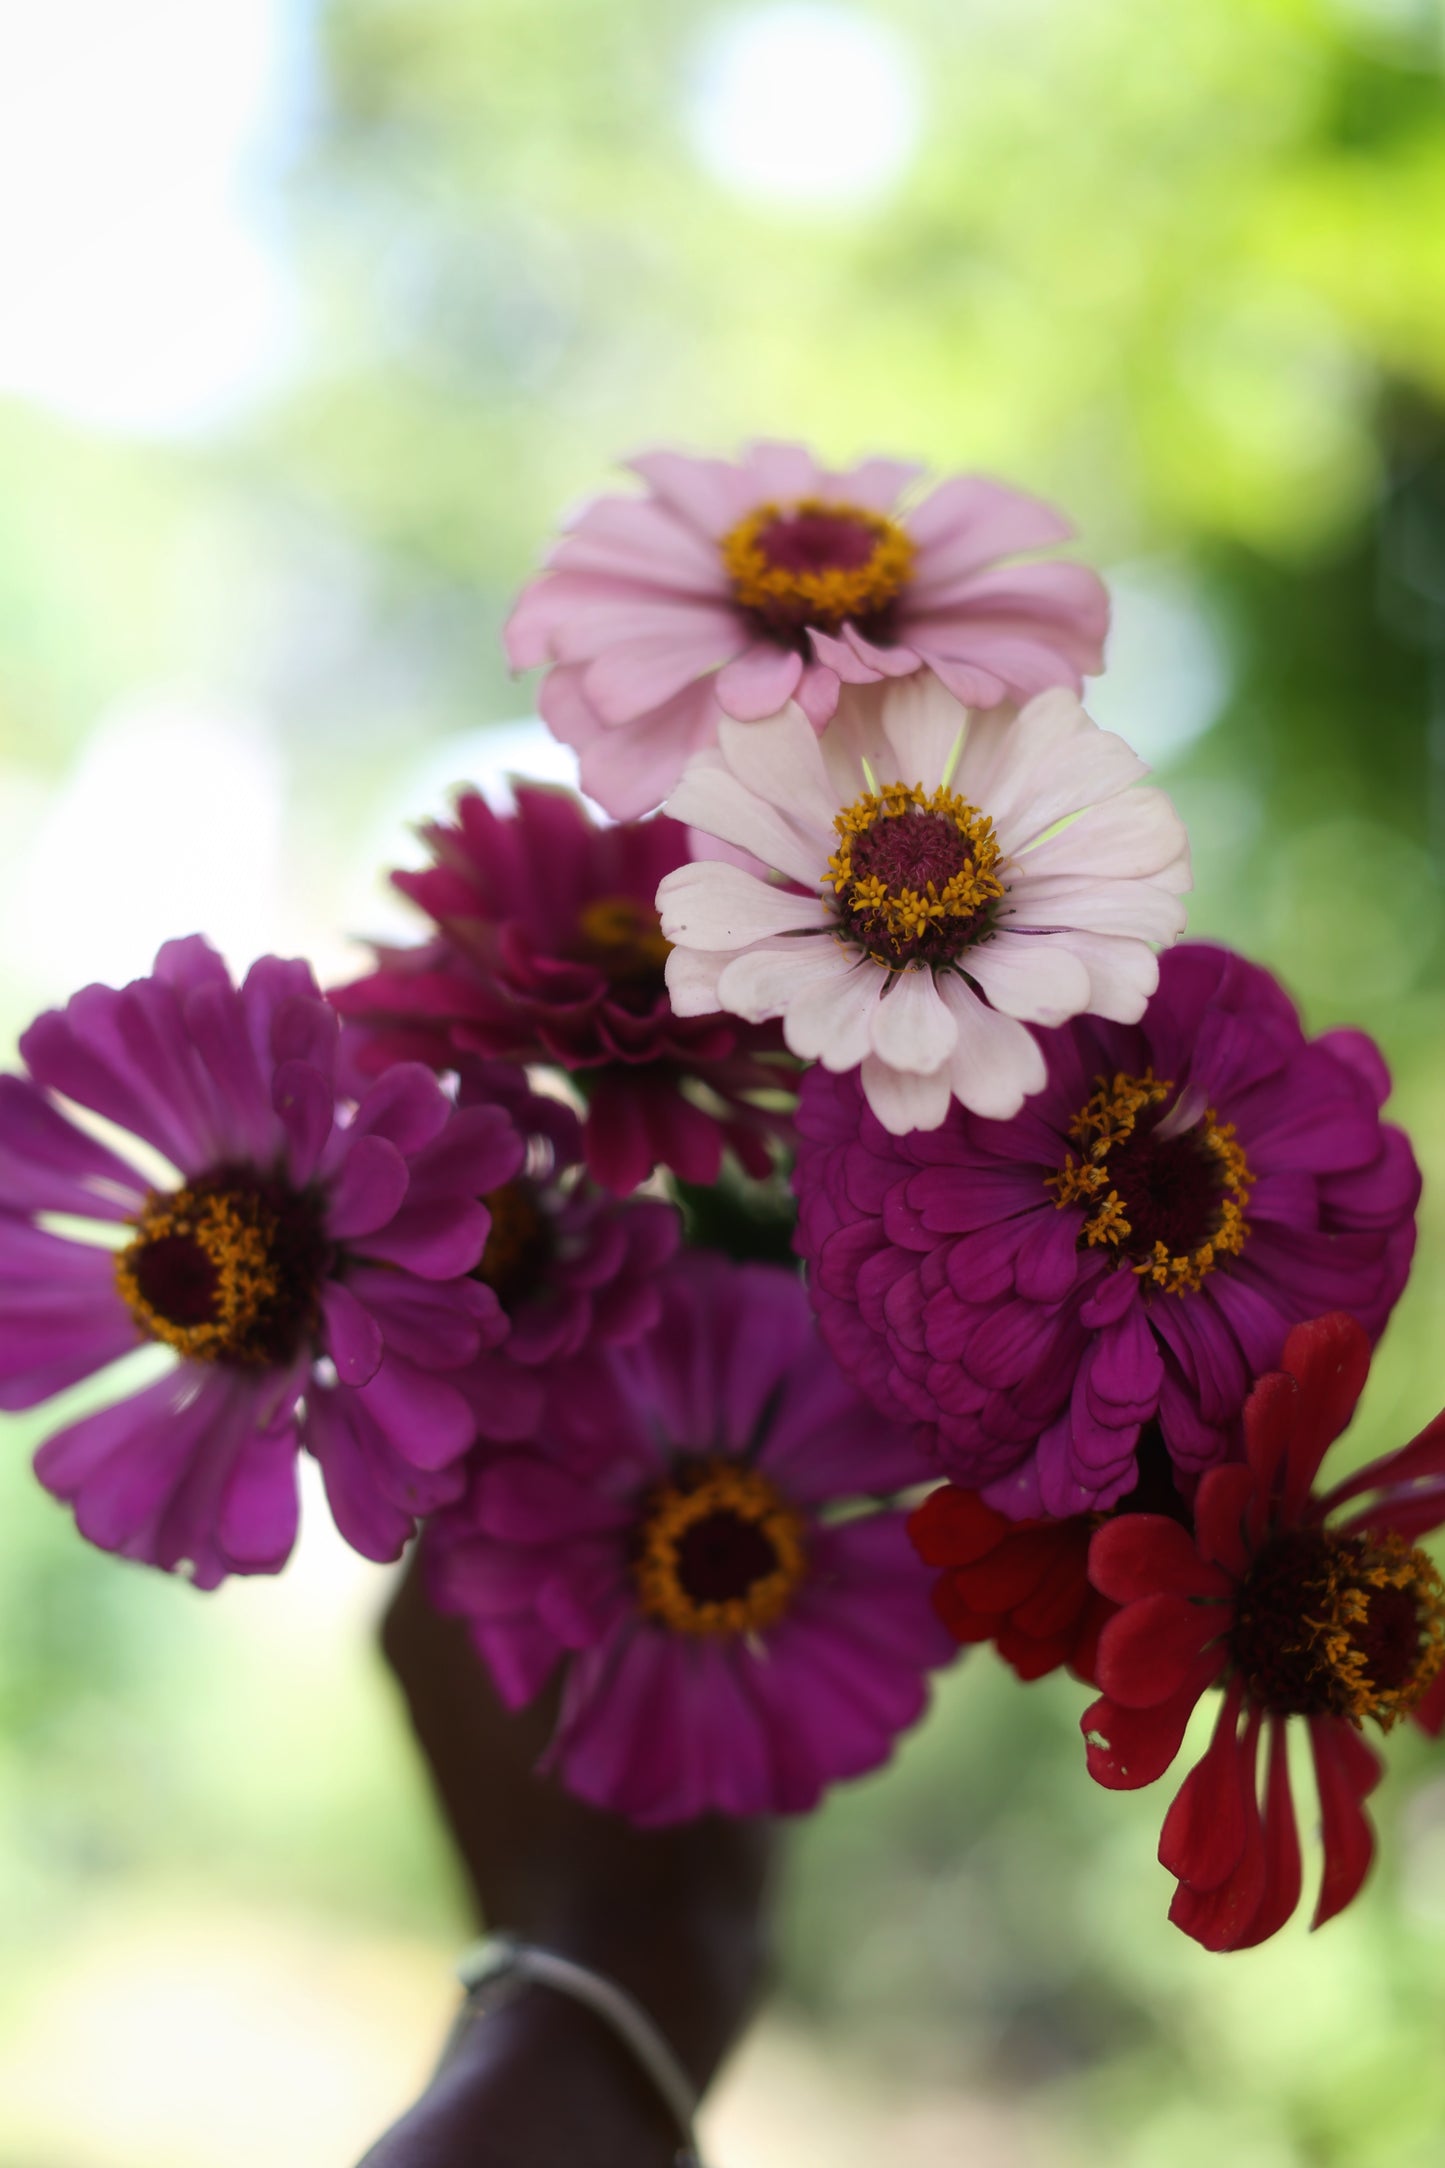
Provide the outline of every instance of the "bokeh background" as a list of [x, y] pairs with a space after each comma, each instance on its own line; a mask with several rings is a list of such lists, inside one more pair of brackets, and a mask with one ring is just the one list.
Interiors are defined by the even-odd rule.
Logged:
[[[0, 1039], [80, 982], [142, 970], [162, 936], [204, 927], [239, 965], [269, 946], [345, 969], [353, 936], [405, 926], [380, 877], [452, 781], [545, 760], [498, 653], [503, 612], [557, 514], [643, 441], [722, 450], [750, 433], [805, 434], [830, 457], [881, 450], [1000, 472], [1063, 500], [1118, 601], [1110, 668], [1093, 705], [1162, 771], [1196, 841], [1195, 931], [1235, 940], [1282, 972], [1316, 1028], [1348, 1019], [1379, 1034], [1427, 1175], [1421, 1261], [1371, 1380], [1360, 1453], [1405, 1436], [1445, 1398], [1445, 966], [1445, 10], [1426, 0], [280, 0], [2, 0], [0, 38]], [[85, 1549], [26, 1471], [39, 1422], [6, 1419], [0, 1503], [0, 2168], [344, 2168], [423, 2077], [443, 2020], [461, 1907], [370, 1636], [384, 1580], [339, 1551], [315, 1513], [287, 1575], [206, 1598]], [[1401, 1737], [1380, 1806], [1386, 1854], [1362, 1903], [1315, 1941], [1299, 1922], [1262, 1953], [1212, 1960], [1165, 1924], [1169, 1880], [1152, 1858], [1163, 1799], [1104, 1795], [1084, 1778], [1071, 1682], [1024, 1690], [980, 1655], [945, 1681], [935, 1718], [886, 1773], [841, 1795], [793, 1841], [775, 2001], [720, 2092], [711, 2129], [721, 2168], [969, 2162], [972, 2168], [1438, 2168], [1445, 2146], [1445, 1763]]]

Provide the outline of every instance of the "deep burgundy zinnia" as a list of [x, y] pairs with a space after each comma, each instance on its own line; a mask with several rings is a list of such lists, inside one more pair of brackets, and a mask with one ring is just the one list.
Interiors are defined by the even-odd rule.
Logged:
[[459, 1080], [459, 1105], [493, 1107], [507, 1114], [517, 1133], [522, 1152], [514, 1175], [484, 1198], [491, 1224], [476, 1276], [492, 1290], [507, 1321], [506, 1338], [480, 1352], [458, 1379], [472, 1405], [480, 1438], [514, 1442], [538, 1435], [548, 1385], [562, 1365], [599, 1347], [631, 1342], [655, 1323], [660, 1305], [659, 1273], [677, 1250], [682, 1225], [675, 1207], [653, 1199], [616, 1200], [593, 1184], [581, 1166], [581, 1124], [568, 1106], [531, 1090], [523, 1072], [509, 1064], [463, 1060]]
[[[475, 1424], [455, 1374], [507, 1326], [491, 1290], [473, 1277], [490, 1225], [480, 1196], [511, 1178], [521, 1161], [516, 1131], [496, 1108], [455, 1109], [424, 1067], [397, 1065], [351, 1110], [339, 1104], [335, 1080], [338, 1023], [304, 964], [263, 958], [237, 987], [203, 940], [167, 943], [151, 976], [118, 990], [92, 985], [34, 1023], [20, 1041], [29, 1076], [0, 1076], [0, 1409], [29, 1408], [146, 1344], [166, 1346], [180, 1359], [159, 1381], [67, 1425], [42, 1444], [35, 1465], [44, 1486], [74, 1505], [79, 1531], [97, 1545], [215, 1586], [227, 1573], [276, 1572], [290, 1553], [297, 1527], [296, 1459], [303, 1441], [320, 1461], [336, 1521], [351, 1544], [373, 1559], [396, 1558], [419, 1516], [458, 1494]], [[159, 1185], [72, 1120], [53, 1094], [131, 1133], [175, 1171]], [[47, 1224], [55, 1214], [97, 1222], [94, 1240], [74, 1241]]]
[[[742, 1815], [807, 1811], [830, 1782], [876, 1767], [925, 1707], [927, 1672], [954, 1653], [928, 1602], [928, 1575], [910, 1548], [902, 1514], [878, 1503], [920, 1474], [907, 1434], [878, 1420], [841, 1377], [819, 1340], [797, 1277], [774, 1266], [739, 1266], [693, 1251], [665, 1279], [660, 1319], [645, 1337], [572, 1370], [549, 1402], [544, 1451], [490, 1457], [478, 1464], [465, 1503], [440, 1515], [426, 1535], [434, 1600], [465, 1619], [508, 1705], [526, 1704], [560, 1671], [561, 1707], [545, 1762], [579, 1795], [643, 1824], [668, 1824], [711, 1811]], [[833, 1513], [840, 1500], [872, 1510]]]
[[419, 872], [395, 872], [392, 881], [436, 923], [437, 936], [418, 950], [381, 949], [377, 970], [330, 995], [341, 1014], [365, 1030], [359, 1058], [374, 1074], [394, 1059], [421, 1059], [444, 1071], [466, 1056], [561, 1065], [585, 1092], [584, 1153], [593, 1178], [620, 1195], [630, 1193], [659, 1164], [698, 1184], [715, 1181], [726, 1145], [753, 1175], [768, 1171], [767, 1135], [777, 1118], [761, 1113], [753, 1098], [788, 1080], [760, 1056], [779, 1047], [775, 1032], [722, 1015], [680, 1019], [672, 1010], [663, 975], [668, 948], [653, 899], [662, 876], [689, 859], [686, 828], [665, 818], [599, 829], [572, 796], [549, 788], [517, 787], [515, 813], [499, 816], [474, 792], [460, 797], [455, 824], [434, 823], [424, 831], [436, 863]]
[[[1312, 1486], [1326, 1449], [1348, 1424], [1369, 1371], [1369, 1337], [1353, 1318], [1337, 1313], [1296, 1327], [1285, 1344], [1282, 1370], [1261, 1377], [1245, 1407], [1246, 1462], [1210, 1470], [1198, 1487], [1192, 1536], [1175, 1521], [1149, 1514], [1121, 1516], [1097, 1532], [1090, 1550], [1090, 1576], [1100, 1593], [1122, 1606], [1100, 1636], [1096, 1676], [1104, 1694], [1082, 1718], [1091, 1774], [1109, 1788], [1135, 1788], [1155, 1781], [1176, 1757], [1192, 1710], [1208, 1687], [1225, 1692], [1211, 1744], [1165, 1816], [1159, 1857], [1180, 1882], [1169, 1915], [1186, 1932], [1212, 1950], [1251, 1947], [1274, 1933], [1293, 1914], [1301, 1889], [1300, 1849], [1288, 1766], [1287, 1726], [1302, 1719], [1309, 1737], [1320, 1804], [1325, 1866], [1313, 1925], [1321, 1925], [1354, 1899], [1373, 1857], [1373, 1834], [1361, 1802], [1381, 1779], [1382, 1762], [1360, 1734], [1367, 1720], [1386, 1730], [1406, 1715], [1437, 1732], [1445, 1715], [1445, 1585], [1416, 1540], [1445, 1523], [1445, 1414], [1409, 1444], [1317, 1495]], [[1261, 1792], [1260, 1751], [1267, 1733], [1268, 1751]]]
[[1252, 1379], [1278, 1362], [1289, 1326], [1331, 1307], [1347, 1307], [1377, 1339], [1403, 1286], [1413, 1248], [1419, 1173], [1405, 1135], [1379, 1119], [1390, 1081], [1377, 1048], [1360, 1032], [1335, 1031], [1308, 1042], [1290, 1001], [1270, 974], [1226, 950], [1200, 944], [1177, 947], [1161, 959], [1159, 988], [1137, 1027], [1084, 1018], [1041, 1035], [1048, 1082], [1010, 1122], [984, 1120], [956, 1106], [937, 1132], [891, 1137], [867, 1110], [854, 1078], [810, 1071], [799, 1108], [799, 1238], [824, 1330], [841, 1363], [885, 1412], [914, 1415], [945, 1472], [1011, 1518], [1068, 1515], [1117, 1503], [1134, 1485], [1140, 1426], [1156, 1418], [1174, 1464], [1192, 1474], [1224, 1458]]

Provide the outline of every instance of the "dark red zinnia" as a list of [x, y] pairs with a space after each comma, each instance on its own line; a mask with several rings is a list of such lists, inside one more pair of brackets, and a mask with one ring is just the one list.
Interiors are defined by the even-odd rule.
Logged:
[[373, 1074], [396, 1060], [420, 1059], [440, 1070], [456, 1067], [459, 1056], [558, 1065], [572, 1074], [585, 1097], [584, 1154], [590, 1175], [616, 1194], [629, 1194], [660, 1164], [697, 1184], [715, 1181], [725, 1146], [756, 1176], [769, 1171], [768, 1133], [778, 1124], [756, 1101], [789, 1080], [762, 1057], [781, 1049], [776, 1032], [723, 1014], [681, 1019], [673, 1013], [663, 977], [667, 951], [654, 900], [661, 877], [689, 859], [686, 828], [664, 816], [599, 829], [576, 800], [560, 790], [518, 786], [515, 813], [499, 816], [474, 792], [458, 799], [455, 823], [433, 823], [422, 831], [435, 863], [420, 871], [394, 873], [392, 882], [435, 922], [436, 936], [417, 950], [378, 948], [378, 969], [330, 995], [343, 1016], [363, 1028], [356, 1059]]
[[993, 1642], [1004, 1661], [1026, 1682], [1066, 1665], [1078, 1677], [1092, 1684], [1099, 1632], [1117, 1608], [1091, 1587], [1087, 1570], [1089, 1543], [1098, 1523], [1097, 1515], [1078, 1515], [1062, 1520], [1009, 1521], [983, 1503], [977, 1494], [948, 1484], [932, 1492], [910, 1516], [907, 1529], [924, 1563], [941, 1571], [933, 1589], [934, 1609], [951, 1634], [961, 1644]]
[[1169, 1916], [1206, 1948], [1235, 1950], [1266, 1940], [1292, 1915], [1301, 1889], [1300, 1849], [1288, 1769], [1287, 1725], [1295, 1717], [1307, 1725], [1320, 1803], [1324, 1864], [1315, 1927], [1342, 1910], [1358, 1892], [1373, 1856], [1373, 1833], [1362, 1803], [1382, 1775], [1382, 1763], [1361, 1735], [1367, 1719], [1386, 1731], [1405, 1715], [1435, 1733], [1445, 1721], [1445, 1585], [1416, 1539], [1445, 1523], [1445, 1413], [1407, 1445], [1318, 1496], [1311, 1487], [1326, 1449], [1348, 1424], [1369, 1370], [1369, 1340], [1358, 1321], [1339, 1313], [1297, 1327], [1286, 1342], [1282, 1370], [1260, 1378], [1244, 1408], [1247, 1462], [1210, 1470], [1198, 1487], [1193, 1532], [1155, 1514], [1124, 1514], [1097, 1530], [1090, 1547], [1089, 1576], [1100, 1595], [1121, 1607], [1099, 1637], [1096, 1678], [1104, 1693], [1082, 1718], [1091, 1774], [1110, 1788], [1136, 1788], [1156, 1780], [1173, 1761], [1198, 1698], [1216, 1683], [1225, 1695], [1210, 1745], [1165, 1816], [1159, 1857], [1180, 1882]]

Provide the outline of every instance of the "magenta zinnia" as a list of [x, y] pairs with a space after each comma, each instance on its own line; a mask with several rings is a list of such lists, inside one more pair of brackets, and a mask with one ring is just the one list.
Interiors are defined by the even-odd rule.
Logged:
[[1348, 1309], [1376, 1339], [1404, 1285], [1413, 1249], [1420, 1175], [1405, 1135], [1380, 1119], [1390, 1080], [1374, 1043], [1350, 1030], [1307, 1041], [1291, 1003], [1267, 972], [1220, 948], [1189, 944], [1161, 958], [1159, 988], [1135, 1027], [1086, 1018], [1039, 1035], [1048, 1079], [1011, 1122], [986, 1121], [956, 1105], [937, 1131], [896, 1137], [872, 1116], [854, 1079], [809, 1071], [799, 1107], [799, 1238], [824, 1331], [840, 1362], [885, 1413], [914, 1417], [946, 1473], [1010, 1518], [1067, 1516], [1116, 1504], [1134, 1487], [1140, 1430], [1155, 1419], [1174, 1465], [1192, 1474], [1235, 1454], [1238, 1417], [1254, 1377], [1277, 1364], [1290, 1326], [1332, 1308]]
[[1195, 1703], [1215, 1684], [1224, 1694], [1211, 1744], [1180, 1790], [1165, 1819], [1159, 1857], [1180, 1883], [1169, 1916], [1207, 1948], [1251, 1947], [1271, 1935], [1293, 1914], [1301, 1889], [1301, 1859], [1288, 1763], [1287, 1728], [1301, 1722], [1309, 1738], [1320, 1805], [1324, 1863], [1315, 1927], [1334, 1916], [1356, 1896], [1373, 1857], [1373, 1835], [1362, 1803], [1383, 1774], [1379, 1758], [1361, 1735], [1368, 1724], [1386, 1732], [1406, 1716], [1438, 1731], [1445, 1708], [1445, 1585], [1416, 1540], [1445, 1524], [1445, 1416], [1438, 1417], [1409, 1444], [1318, 1494], [1313, 1486], [1323, 1455], [1349, 1423], [1370, 1367], [1369, 1338], [1355, 1319], [1337, 1313], [1295, 1328], [1284, 1348], [1283, 1369], [1260, 1378], [1244, 1411], [1248, 1462], [1212, 1470], [1198, 1487], [1192, 1536], [1174, 1520], [1147, 1514], [1121, 1516], [1094, 1535], [1089, 1564], [1094, 1587], [1122, 1608], [1101, 1633], [1096, 1676], [1104, 1695], [1082, 1718], [1091, 1773], [1109, 1788], [1135, 1788], [1155, 1781], [1175, 1758]]
[[771, 1034], [722, 1016], [687, 1018], [674, 1014], [663, 975], [668, 951], [653, 898], [664, 875], [688, 859], [686, 830], [668, 819], [599, 829], [576, 800], [559, 790], [518, 787], [515, 814], [498, 816], [476, 793], [461, 797], [454, 826], [436, 822], [423, 831], [436, 861], [423, 871], [394, 873], [392, 881], [436, 923], [436, 938], [417, 950], [383, 949], [376, 971], [330, 995], [340, 1012], [358, 1026], [362, 1063], [376, 1073], [393, 1059], [419, 1059], [445, 1071], [465, 1056], [557, 1065], [569, 1072], [586, 1098], [582, 1151], [595, 1181], [627, 1195], [659, 1164], [698, 1184], [715, 1181], [726, 1146], [757, 1176], [771, 1167], [767, 1137], [776, 1120], [759, 1113], [755, 1095], [789, 1081], [760, 1057], [775, 1045]]
[[[297, 1524], [296, 1458], [303, 1441], [320, 1459], [336, 1521], [354, 1547], [377, 1559], [397, 1557], [417, 1518], [457, 1494], [475, 1423], [455, 1374], [507, 1328], [492, 1291], [472, 1276], [490, 1229], [482, 1198], [517, 1173], [522, 1149], [506, 1117], [491, 1107], [457, 1112], [426, 1069], [397, 1066], [348, 1113], [334, 1086], [338, 1023], [304, 964], [263, 958], [235, 989], [215, 952], [196, 937], [163, 947], [152, 976], [118, 990], [93, 985], [33, 1023], [20, 1042], [30, 1075], [0, 1077], [0, 1407], [29, 1408], [146, 1344], [170, 1348], [178, 1360], [156, 1383], [65, 1426], [41, 1446], [35, 1467], [47, 1489], [73, 1503], [80, 1532], [102, 1547], [214, 1585], [228, 1573], [276, 1572], [291, 1551]], [[158, 1183], [71, 1119], [53, 1094], [130, 1133], [174, 1170]], [[54, 1215], [93, 1221], [98, 1239], [75, 1241], [47, 1224]]]
[[841, 473], [823, 469], [800, 444], [756, 443], [737, 464], [656, 450], [627, 462], [647, 487], [642, 497], [603, 496], [590, 503], [548, 555], [546, 572], [524, 590], [505, 631], [512, 666], [551, 665], [539, 693], [539, 710], [557, 737], [579, 750], [584, 788], [617, 817], [634, 817], [663, 801], [691, 753], [712, 742], [721, 715], [749, 723], [773, 714], [794, 698], [817, 729], [833, 715], [840, 688], [930, 669], [965, 706], [984, 709], [1017, 702], [1100, 669], [1109, 607], [1101, 581], [1083, 566], [1060, 562], [1002, 563], [1068, 538], [1070, 526], [1053, 507], [980, 475], [955, 476], [911, 503], [920, 468], [878, 458]]
[[[643, 1824], [668, 1824], [711, 1811], [742, 1815], [809, 1810], [829, 1783], [878, 1766], [926, 1703], [926, 1673], [953, 1651], [928, 1602], [929, 1577], [909, 1546], [902, 1513], [878, 1502], [919, 1476], [909, 1441], [857, 1400], [819, 1344], [799, 1282], [777, 1267], [737, 1267], [694, 1251], [666, 1279], [660, 1321], [645, 1337], [576, 1370], [549, 1401], [544, 1450], [489, 1458], [478, 1465], [465, 1504], [440, 1515], [427, 1536], [434, 1600], [464, 1619], [506, 1702], [519, 1707], [560, 1673], [561, 1706], [545, 1762], [579, 1795]], [[842, 1500], [870, 1510], [835, 1514]]]

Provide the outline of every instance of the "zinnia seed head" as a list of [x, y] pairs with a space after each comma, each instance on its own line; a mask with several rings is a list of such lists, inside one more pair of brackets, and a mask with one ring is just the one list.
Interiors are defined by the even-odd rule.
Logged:
[[189, 1359], [251, 1367], [285, 1364], [317, 1323], [319, 1289], [329, 1254], [318, 1199], [245, 1168], [221, 1168], [171, 1193], [153, 1193], [135, 1223], [137, 1235], [116, 1257], [116, 1284], [141, 1330]]
[[735, 1636], [771, 1627], [784, 1615], [807, 1566], [803, 1520], [768, 1480], [756, 1470], [724, 1458], [683, 1461], [669, 1480], [648, 1493], [633, 1538], [632, 1570], [640, 1607], [645, 1615], [675, 1632], [706, 1636]]
[[929, 792], [894, 782], [869, 791], [835, 817], [839, 849], [831, 856], [824, 891], [832, 890], [841, 934], [893, 971], [917, 964], [946, 965], [992, 927], [992, 909], [1006, 893], [996, 870], [1002, 857], [989, 817], [944, 786]]
[[1169, 1294], [1196, 1291], [1221, 1256], [1240, 1254], [1251, 1230], [1243, 1214], [1254, 1178], [1232, 1124], [1221, 1122], [1214, 1109], [1206, 1106], [1191, 1123], [1185, 1100], [1174, 1100], [1175, 1086], [1147, 1071], [1141, 1078], [1121, 1073], [1097, 1079], [1097, 1090], [1070, 1123], [1069, 1135], [1081, 1151], [1046, 1179], [1059, 1208], [1081, 1203], [1089, 1213], [1080, 1234], [1080, 1248], [1106, 1245], [1119, 1261], [1127, 1259], [1135, 1273]]
[[904, 530], [894, 520], [859, 507], [806, 498], [790, 504], [766, 503], [756, 508], [724, 536], [719, 547], [735, 600], [774, 635], [797, 635], [810, 626], [833, 634], [849, 620], [865, 625], [880, 616], [899, 595], [912, 568], [916, 548]]
[[1343, 1717], [1358, 1727], [1370, 1716], [1386, 1730], [1417, 1705], [1445, 1662], [1445, 1588], [1431, 1558], [1393, 1533], [1378, 1542], [1317, 1528], [1286, 1531], [1272, 1539], [1255, 1559], [1238, 1599], [1231, 1636], [1232, 1655], [1253, 1699], [1272, 1714]]

